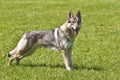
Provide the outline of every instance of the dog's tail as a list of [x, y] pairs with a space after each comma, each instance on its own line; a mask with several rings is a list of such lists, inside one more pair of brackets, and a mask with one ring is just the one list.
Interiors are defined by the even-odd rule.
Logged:
[[8, 57], [11, 57], [10, 53], [8, 53]]
[[10, 57], [16, 53], [16, 49], [13, 50], [8, 53], [8, 57]]

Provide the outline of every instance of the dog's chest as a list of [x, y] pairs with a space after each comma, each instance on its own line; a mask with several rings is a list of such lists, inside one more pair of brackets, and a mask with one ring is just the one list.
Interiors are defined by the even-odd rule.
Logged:
[[73, 46], [73, 42], [69, 41], [65, 41], [63, 44], [66, 49], [67, 49]]

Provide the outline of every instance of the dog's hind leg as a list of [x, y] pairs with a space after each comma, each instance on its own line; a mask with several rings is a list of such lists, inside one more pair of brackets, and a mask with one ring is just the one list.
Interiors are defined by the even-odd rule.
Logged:
[[10, 56], [16, 53], [16, 48], [14, 49], [8, 53], [8, 57], [12, 57]]
[[11, 65], [12, 61], [13, 63], [14, 58], [11, 56], [9, 60], [8, 65]]
[[28, 40], [26, 38], [24, 34], [21, 40], [20, 38], [20, 40], [16, 48], [10, 52], [8, 56], [10, 57], [8, 64], [9, 66], [11, 64], [14, 59], [18, 60], [17, 61], [17, 65], [20, 61], [20, 58], [22, 58], [22, 56], [25, 52], [27, 48], [29, 48], [28, 44]]
[[9, 60], [8, 65], [11, 65], [14, 59], [16, 59], [20, 56], [15, 53], [14, 55], [11, 55]]
[[20, 61], [22, 58], [23, 57], [17, 57], [16, 60], [16, 64], [19, 65]]

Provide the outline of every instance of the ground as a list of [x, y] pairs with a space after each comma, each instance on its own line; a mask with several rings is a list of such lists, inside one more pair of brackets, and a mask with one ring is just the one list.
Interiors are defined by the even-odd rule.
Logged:
[[[0, 3], [0, 79], [3, 80], [119, 80], [120, 78], [120, 1], [118, 0], [1, 0]], [[73, 64], [74, 70], [73, 70], [69, 72], [65, 69], [62, 56], [60, 52], [56, 51], [50, 51], [43, 48], [36, 51], [35, 54], [30, 57], [24, 58], [19, 66], [15, 65], [15, 61], [12, 66], [7, 66], [8, 59], [7, 55], [9, 51], [13, 49], [16, 45], [22, 34], [29, 31], [44, 29], [53, 29], [60, 26], [61, 25], [66, 21], [68, 12], [72, 10], [75, 15], [78, 10], [80, 10], [82, 15], [82, 27], [77, 38], [76, 39], [72, 54]]]

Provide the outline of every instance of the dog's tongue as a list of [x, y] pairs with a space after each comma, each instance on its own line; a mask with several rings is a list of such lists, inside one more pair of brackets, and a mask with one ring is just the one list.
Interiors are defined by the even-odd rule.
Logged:
[[75, 30], [74, 33], [76, 35], [78, 35], [78, 30]]

